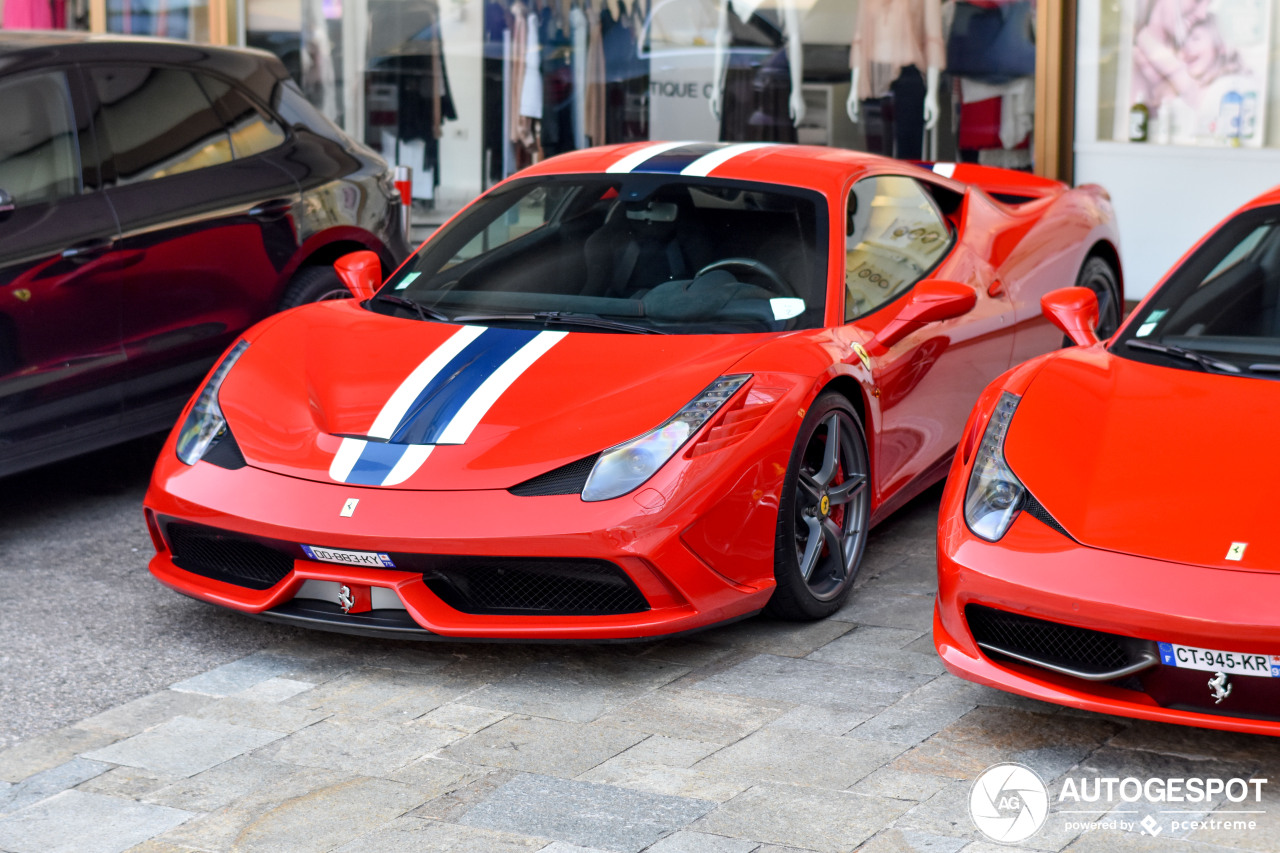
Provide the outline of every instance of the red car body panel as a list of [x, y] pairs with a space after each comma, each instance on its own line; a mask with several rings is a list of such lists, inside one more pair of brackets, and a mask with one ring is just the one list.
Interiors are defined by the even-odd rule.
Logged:
[[[827, 328], [782, 333], [648, 336], [571, 331], [534, 362], [491, 407], [464, 444], [437, 445], [415, 474], [391, 487], [335, 483], [328, 472], [344, 435], [364, 435], [390, 394], [423, 359], [462, 327], [375, 314], [349, 301], [304, 306], [258, 326], [244, 337], [250, 344], [222, 386], [218, 400], [248, 466], [231, 472], [201, 461], [190, 467], [175, 458], [176, 430], [162, 452], [145, 502], [159, 551], [149, 568], [161, 581], [190, 596], [260, 614], [290, 600], [306, 579], [395, 588], [415, 623], [437, 635], [474, 637], [587, 639], [634, 638], [690, 630], [759, 611], [772, 593], [778, 504], [791, 451], [805, 413], [823, 389], [842, 389], [863, 415], [870, 458], [873, 523], [942, 476], [975, 395], [1022, 347], [1042, 352], [1060, 344], [1061, 334], [1038, 316], [1040, 296], [1073, 280], [1090, 251], [1115, 252], [1116, 233], [1106, 193], [980, 167], [956, 167], [956, 174], [1024, 199], [1017, 206], [991, 200], [981, 190], [923, 168], [849, 151], [772, 145], [738, 154], [709, 176], [808, 189], [822, 193], [834, 233], [828, 235]], [[298, 558], [289, 576], [268, 590], [252, 590], [193, 574], [175, 566], [161, 528], [171, 520], [312, 546], [392, 552], [609, 560], [620, 566], [642, 591], [650, 610], [614, 616], [499, 616], [461, 613], [445, 605], [422, 584], [422, 573], [348, 569]], [[973, 285], [978, 304], [966, 315], [925, 325], [865, 364], [858, 354], [910, 299], [909, 294], [852, 323], [844, 324], [844, 206], [855, 181], [874, 174], [907, 174], [962, 199], [950, 217], [957, 246], [929, 276]], [[508, 488], [654, 429], [723, 374], [751, 373], [753, 378], [654, 477], [627, 496], [592, 503], [573, 495], [517, 497]], [[516, 176], [603, 173], [649, 143], [562, 154]], [[338, 516], [349, 498], [360, 499], [352, 517]]]
[[[977, 645], [965, 608], [974, 605], [1072, 627], [1149, 641], [1268, 657], [1280, 655], [1280, 627], [1275, 604], [1280, 592], [1280, 544], [1275, 535], [1273, 487], [1280, 459], [1271, 429], [1280, 417], [1280, 386], [1273, 381], [1154, 365], [1111, 354], [1104, 342], [1053, 353], [1027, 362], [993, 382], [978, 401], [954, 461], [940, 507], [937, 550], [939, 585], [933, 632], [936, 649], [951, 673], [995, 688], [1072, 707], [1151, 720], [1280, 736], [1272, 679], [1253, 678], [1232, 698], [1254, 703], [1244, 709], [1225, 702], [1218, 714], [1206, 683], [1213, 672], [1159, 665], [1144, 671], [1141, 683], [1085, 680], [991, 653]], [[1068, 535], [1022, 511], [998, 542], [977, 537], [966, 523], [964, 507], [975, 449], [1003, 392], [1022, 396], [1003, 445], [1009, 468]], [[1248, 210], [1280, 203], [1280, 191], [1271, 191], [1234, 212], [1224, 224]], [[1150, 688], [1177, 682], [1176, 701], [1158, 701]], [[1186, 253], [1152, 295], [1208, 240], [1212, 232]], [[1144, 300], [1117, 334], [1147, 317]], [[1249, 543], [1240, 559], [1228, 559], [1229, 547], [1235, 542]]]

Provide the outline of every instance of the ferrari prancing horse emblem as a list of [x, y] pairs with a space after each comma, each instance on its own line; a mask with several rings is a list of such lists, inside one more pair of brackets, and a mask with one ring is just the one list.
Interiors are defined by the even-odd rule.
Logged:
[[352, 517], [359, 501], [359, 498], [348, 498], [345, 502], [340, 513], [340, 517]]
[[338, 594], [338, 602], [344, 613], [349, 612], [355, 603], [349, 587], [345, 585], [341, 585]]
[[1233, 687], [1229, 682], [1229, 677], [1227, 673], [1223, 672], [1216, 672], [1213, 677], [1208, 681], [1208, 685], [1211, 691], [1216, 704], [1220, 704], [1222, 700], [1226, 698], [1231, 694]]

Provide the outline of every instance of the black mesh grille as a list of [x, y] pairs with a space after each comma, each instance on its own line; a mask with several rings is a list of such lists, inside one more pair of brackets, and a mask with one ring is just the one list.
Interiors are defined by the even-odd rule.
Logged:
[[1063, 535], [1073, 539], [1063, 526], [1058, 522], [1052, 516], [1034, 496], [1027, 492], [1021, 509]]
[[1041, 661], [1091, 673], [1105, 673], [1119, 670], [1138, 661], [1131, 652], [1132, 643], [1127, 637], [1075, 627], [976, 605], [968, 605], [965, 609], [966, 620], [976, 641]]
[[597, 454], [560, 467], [519, 484], [508, 490], [511, 494], [519, 496], [539, 496], [580, 494], [599, 456]]
[[294, 559], [290, 554], [252, 540], [202, 527], [170, 522], [165, 531], [175, 565], [184, 570], [209, 578], [257, 590], [265, 590], [275, 585], [292, 570]]
[[592, 560], [457, 557], [440, 559], [448, 563], [423, 573], [427, 586], [448, 605], [462, 612], [478, 614], [577, 615], [606, 615], [642, 612], [649, 609], [647, 602], [631, 580], [619, 567], [606, 561]]

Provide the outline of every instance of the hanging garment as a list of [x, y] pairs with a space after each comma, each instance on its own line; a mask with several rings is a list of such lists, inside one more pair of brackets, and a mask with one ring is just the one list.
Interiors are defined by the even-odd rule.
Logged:
[[517, 0], [511, 7], [512, 23], [510, 32], [511, 52], [508, 80], [509, 84], [508, 116], [509, 142], [520, 144], [520, 107], [524, 83], [526, 60], [526, 53], [528, 46], [528, 8], [521, 0]]
[[1022, 144], [1030, 135], [1034, 122], [1034, 77], [1023, 77], [1004, 84], [992, 84], [968, 78], [960, 78], [961, 103], [960, 147], [969, 149], [998, 148], [1013, 149]]
[[[880, 116], [884, 123], [882, 131], [876, 134], [867, 133], [868, 151], [902, 159], [919, 160], [923, 155], [924, 121], [923, 113], [927, 86], [924, 77], [916, 66], [912, 65], [902, 69], [899, 77], [890, 84], [889, 94], [882, 98], [865, 99], [862, 103], [863, 116]], [[876, 147], [872, 147], [873, 138], [878, 143]]]
[[545, 7], [539, 17], [542, 51], [543, 117], [541, 124], [541, 142], [544, 155], [549, 156], [575, 150], [574, 109], [574, 87], [572, 62], [573, 44], [559, 14], [552, 7]]
[[506, 55], [510, 24], [506, 10], [497, 0], [488, 0], [485, 5], [485, 39], [483, 57], [483, 99], [482, 134], [487, 161], [486, 179], [491, 182], [499, 180], [505, 176], [504, 151], [508, 146], [504, 142], [507, 138], [505, 123], [507, 95], [506, 90]]
[[[421, 162], [415, 163], [405, 159], [402, 151], [399, 161], [412, 166], [415, 172], [414, 181], [416, 186], [428, 175], [433, 185], [439, 184], [439, 141], [444, 120], [457, 120], [445, 68], [439, 19], [430, 22], [416, 38], [423, 43], [422, 53], [389, 57], [384, 69], [395, 72], [398, 92], [397, 133], [401, 149], [408, 144], [415, 153], [419, 142], [422, 146]], [[431, 197], [421, 196], [415, 190], [415, 197]]]
[[588, 40], [586, 78], [586, 88], [584, 100], [585, 122], [585, 132], [590, 145], [602, 145], [606, 143], [607, 135], [606, 110], [606, 87], [607, 75], [603, 44], [602, 14], [595, 14], [589, 1], [584, 10], [587, 16], [588, 26]]
[[1034, 11], [1030, 0], [1014, 0], [993, 5], [961, 1], [955, 3], [954, 17], [947, 43], [947, 68], [953, 75], [982, 80], [991, 83], [1004, 83], [1016, 78], [1035, 75]]
[[860, 0], [850, 55], [850, 67], [858, 72], [858, 98], [862, 100], [887, 96], [903, 68], [914, 65], [918, 69], [947, 69], [947, 56], [942, 35], [941, 7], [939, 0]]
[[[757, 10], [745, 24], [731, 8], [729, 13], [730, 43], [722, 92], [720, 140], [727, 141], [797, 142], [796, 130], [790, 116], [791, 70], [781, 24], [772, 10]], [[762, 49], [772, 51], [762, 58]]]
[[572, 44], [573, 104], [574, 148], [581, 149], [587, 147], [587, 119], [588, 41], [590, 28], [586, 14], [580, 5], [574, 4], [570, 12], [570, 21]]

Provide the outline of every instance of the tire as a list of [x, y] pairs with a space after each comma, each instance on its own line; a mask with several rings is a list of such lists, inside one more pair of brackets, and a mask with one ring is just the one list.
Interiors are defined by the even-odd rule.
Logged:
[[307, 303], [336, 298], [350, 298], [350, 293], [342, 283], [335, 270], [327, 265], [302, 267], [289, 282], [280, 301], [278, 309], [282, 311]]
[[[1104, 340], [1112, 336], [1118, 328], [1122, 315], [1122, 302], [1117, 274], [1108, 261], [1094, 255], [1086, 260], [1077, 277], [1076, 286], [1085, 287], [1094, 292], [1097, 297], [1099, 306], [1099, 320], [1095, 330], [1100, 340]], [[1064, 338], [1064, 346], [1074, 346], [1069, 338]]]
[[[776, 617], [797, 621], [817, 620], [835, 613], [847, 599], [860, 566], [868, 534], [870, 501], [868, 456], [864, 431], [858, 416], [844, 396], [829, 392], [818, 397], [802, 422], [788, 466], [780, 501], [775, 548], [775, 575], [777, 587], [766, 609]], [[832, 435], [839, 437], [834, 447], [829, 443]]]

